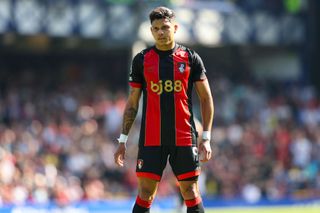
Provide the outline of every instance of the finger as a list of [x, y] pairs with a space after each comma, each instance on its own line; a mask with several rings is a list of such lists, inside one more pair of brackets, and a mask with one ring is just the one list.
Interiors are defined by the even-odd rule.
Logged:
[[123, 167], [124, 165], [123, 161], [118, 161], [117, 164], [118, 166]]
[[124, 161], [118, 158], [116, 162], [117, 165], [121, 167], [123, 167], [124, 163]]
[[211, 156], [210, 152], [206, 151], [204, 151], [202, 156], [204, 157], [199, 161], [203, 162], [207, 162], [211, 157]]
[[121, 154], [116, 153], [114, 157], [114, 159], [115, 163], [119, 166], [123, 166], [123, 160], [121, 158]]
[[202, 162], [206, 162], [207, 160], [206, 159], [207, 157], [205, 152], [201, 152], [200, 157], [200, 161]]
[[207, 155], [207, 159], [210, 160], [212, 155], [211, 152], [208, 152]]
[[119, 164], [118, 165], [122, 167], [124, 166], [124, 155], [122, 154], [120, 154], [119, 159]]

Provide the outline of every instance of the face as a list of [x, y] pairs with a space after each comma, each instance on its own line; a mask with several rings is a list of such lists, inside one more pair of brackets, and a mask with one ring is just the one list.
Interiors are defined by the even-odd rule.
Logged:
[[174, 35], [177, 30], [177, 26], [174, 22], [167, 19], [157, 19], [152, 22], [151, 29], [152, 34], [155, 40], [156, 46], [158, 48], [161, 50], [165, 50], [170, 49], [173, 47], [174, 43]]

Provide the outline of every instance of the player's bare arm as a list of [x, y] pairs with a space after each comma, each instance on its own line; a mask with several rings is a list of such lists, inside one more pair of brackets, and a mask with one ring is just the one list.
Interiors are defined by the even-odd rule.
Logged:
[[[214, 107], [213, 100], [210, 89], [209, 83], [207, 79], [206, 79], [202, 81], [198, 81], [195, 83], [195, 87], [200, 101], [201, 113], [202, 119], [203, 131], [206, 131], [211, 132], [212, 125], [214, 113]], [[211, 159], [212, 152], [210, 142], [210, 138], [208, 139], [203, 137], [199, 145], [199, 153], [201, 157], [202, 155], [202, 159], [199, 159], [203, 162], [206, 162]]]
[[123, 120], [122, 129], [122, 133], [128, 135], [129, 132], [134, 121], [138, 110], [135, 107], [128, 105], [127, 106], [124, 113]]
[[[122, 132], [122, 134], [127, 135], [128, 135], [131, 128], [133, 124], [137, 114], [139, 106], [139, 101], [141, 94], [141, 89], [139, 88], [132, 88], [129, 95], [126, 105], [123, 117]], [[119, 143], [119, 145], [114, 155], [114, 159], [116, 164], [120, 166], [124, 166], [124, 162], [126, 150], [126, 144], [124, 143]]]

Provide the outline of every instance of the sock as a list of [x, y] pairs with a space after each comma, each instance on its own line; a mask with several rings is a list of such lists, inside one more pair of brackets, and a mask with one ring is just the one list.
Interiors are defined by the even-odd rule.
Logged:
[[186, 200], [185, 203], [187, 207], [187, 213], [204, 213], [204, 209], [203, 204], [201, 198], [202, 197], [197, 197], [197, 198], [190, 200]]
[[146, 201], [142, 200], [139, 196], [137, 196], [135, 204], [133, 208], [133, 209], [132, 213], [150, 213], [151, 201]]

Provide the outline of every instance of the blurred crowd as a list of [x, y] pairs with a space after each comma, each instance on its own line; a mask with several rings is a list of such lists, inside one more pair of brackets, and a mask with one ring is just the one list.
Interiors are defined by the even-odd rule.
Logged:
[[[111, 92], [107, 86], [93, 82], [84, 84], [78, 81], [59, 82], [50, 88], [46, 83], [41, 83], [31, 79], [32, 75], [25, 76], [20, 73], [1, 88], [0, 99], [0, 204], [22, 204], [26, 202], [39, 203], [46, 203], [52, 200], [62, 205], [77, 201], [109, 199], [134, 196], [136, 188], [135, 166], [141, 114], [139, 114], [130, 133], [125, 168], [118, 168], [114, 163], [113, 154], [117, 144], [116, 139], [121, 131], [122, 114], [126, 101], [126, 91]], [[286, 198], [294, 198], [298, 199], [320, 197], [320, 107], [319, 96], [311, 86], [254, 81], [242, 83], [231, 82], [229, 78], [221, 77], [211, 80], [215, 104], [215, 116], [213, 132], [214, 159], [203, 165], [200, 182], [204, 196], [227, 199], [242, 198], [254, 202], [264, 198], [274, 200]], [[167, 168], [158, 192], [158, 197], [176, 194], [175, 179]], [[199, 107], [195, 103], [195, 115], [199, 114]]]
[[217, 147], [217, 153], [214, 160], [207, 165], [206, 193], [210, 195], [221, 196], [225, 198], [233, 198], [240, 196], [249, 201], [255, 202], [262, 198], [272, 199], [294, 198], [298, 199], [320, 197], [320, 159], [319, 155], [320, 147], [320, 112], [319, 97], [313, 87], [296, 84], [283, 84], [272, 82], [261, 82], [255, 81], [236, 84], [232, 84], [228, 79], [220, 78], [213, 83], [215, 89], [216, 121], [220, 125], [216, 125], [213, 134], [214, 142]]

